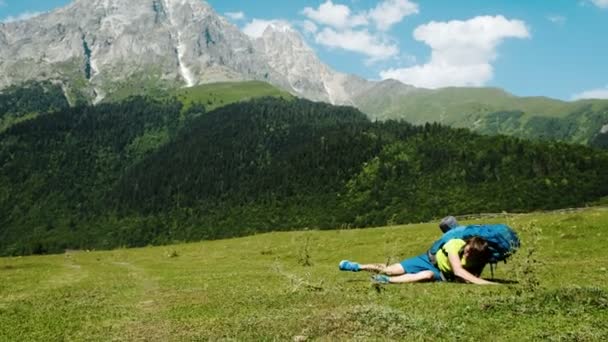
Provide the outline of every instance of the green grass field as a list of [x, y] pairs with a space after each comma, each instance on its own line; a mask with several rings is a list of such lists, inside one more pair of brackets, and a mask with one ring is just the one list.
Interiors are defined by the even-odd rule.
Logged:
[[495, 277], [517, 283], [488, 287], [449, 283], [372, 286], [368, 274], [339, 272], [336, 265], [343, 258], [367, 262], [394, 262], [423, 252], [439, 234], [436, 223], [358, 230], [286, 232], [265, 234], [238, 239], [162, 247], [102, 252], [67, 252], [62, 255], [0, 259], [0, 341], [123, 341], [256, 340], [388, 340], [599, 341], [608, 339], [608, 207], [599, 207], [576, 211], [501, 216], [464, 222], [507, 222], [520, 233], [524, 246], [508, 264], [498, 266]]
[[176, 90], [173, 94], [184, 104], [185, 109], [189, 108], [194, 103], [199, 103], [204, 105], [208, 111], [233, 103], [241, 101], [245, 101], [261, 97], [273, 97], [289, 99], [294, 97], [287, 92], [281, 90], [267, 83], [258, 81], [250, 81], [248, 82], [232, 82], [214, 83]]

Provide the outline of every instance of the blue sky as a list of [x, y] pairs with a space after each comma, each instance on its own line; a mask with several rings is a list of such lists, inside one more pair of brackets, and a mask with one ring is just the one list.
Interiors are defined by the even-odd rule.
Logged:
[[[296, 0], [285, 1], [263, 0], [248, 1], [226, 0], [208, 0], [218, 13], [227, 17], [251, 36], [258, 35], [268, 22], [281, 21], [298, 30], [323, 61], [338, 71], [356, 74], [369, 79], [394, 78], [421, 87], [436, 88], [446, 86], [490, 86], [499, 87], [520, 96], [546, 96], [567, 100], [584, 97], [608, 98], [608, 0], [323, 0], [318, 1]], [[11, 21], [66, 5], [70, 0], [0, 0], [0, 20]]]

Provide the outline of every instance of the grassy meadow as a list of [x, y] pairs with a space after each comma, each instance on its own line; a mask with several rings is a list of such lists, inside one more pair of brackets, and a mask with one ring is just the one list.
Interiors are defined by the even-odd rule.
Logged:
[[246, 82], [226, 82], [206, 84], [188, 88], [182, 88], [172, 93], [184, 104], [185, 109], [189, 108], [195, 103], [203, 104], [208, 112], [209, 111], [237, 102], [263, 97], [272, 97], [290, 99], [294, 97], [287, 92], [279, 89], [267, 83], [258, 81], [250, 81]]
[[[597, 207], [583, 210], [519, 215], [500, 215], [491, 218], [460, 220], [467, 223], [488, 222], [507, 222], [520, 233], [524, 246], [508, 264], [498, 264], [494, 277], [505, 281], [504, 285], [488, 287], [448, 283], [372, 286], [367, 273], [338, 272], [337, 263], [344, 258], [364, 262], [394, 262], [423, 252], [440, 233], [436, 223], [358, 230], [279, 232], [229, 240], [139, 249], [107, 251], [68, 251], [62, 255], [8, 258], [0, 259], [0, 341], [158, 341], [223, 340], [474, 340], [517, 341], [555, 340], [598, 341], [608, 339], [608, 207]], [[491, 277], [487, 268], [483, 276]]]

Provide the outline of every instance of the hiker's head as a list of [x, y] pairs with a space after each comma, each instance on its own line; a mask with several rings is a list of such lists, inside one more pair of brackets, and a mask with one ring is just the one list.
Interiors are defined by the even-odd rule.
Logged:
[[487, 241], [478, 237], [474, 237], [468, 240], [464, 248], [464, 255], [467, 259], [476, 263], [484, 263], [488, 262], [491, 256], [489, 246]]
[[455, 227], [459, 225], [455, 217], [451, 216], [447, 216], [442, 219], [439, 225], [440, 229], [443, 233], [445, 233]]

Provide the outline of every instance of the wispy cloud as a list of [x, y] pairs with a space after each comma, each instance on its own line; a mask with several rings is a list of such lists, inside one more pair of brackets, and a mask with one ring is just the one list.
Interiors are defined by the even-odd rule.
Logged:
[[329, 0], [319, 6], [318, 9], [307, 7], [302, 10], [302, 14], [309, 18], [311, 20], [323, 25], [330, 26], [336, 29], [348, 29], [360, 26], [367, 25], [368, 21], [365, 15], [359, 14], [353, 14], [351, 10], [348, 6], [341, 4], [335, 4], [330, 0]]
[[243, 20], [245, 19], [245, 15], [244, 12], [240, 11], [238, 12], [228, 12], [224, 13], [225, 15], [226, 16], [231, 19], [234, 20], [238, 21], [239, 20]]
[[600, 8], [604, 9], [608, 9], [608, 0], [590, 0], [594, 5]]
[[376, 25], [379, 30], [383, 31], [387, 31], [394, 25], [402, 21], [405, 17], [419, 13], [418, 5], [417, 4], [407, 0], [389, 0], [380, 3], [377, 7], [369, 11], [368, 16]]
[[584, 91], [580, 93], [573, 96], [572, 95], [572, 100], [593, 99], [608, 99], [608, 86], [605, 86], [607, 87]]
[[315, 42], [331, 48], [337, 48], [352, 52], [359, 53], [368, 56], [367, 63], [372, 63], [399, 55], [399, 47], [394, 43], [374, 35], [366, 29], [360, 30], [346, 30], [338, 31], [332, 28], [326, 27], [316, 35]]
[[309, 20], [307, 20], [300, 22], [299, 25], [303, 30], [304, 32], [309, 34], [313, 34], [317, 33], [318, 29], [318, 26], [313, 22]]
[[506, 38], [529, 38], [530, 34], [526, 24], [519, 20], [509, 20], [502, 16], [479, 16], [466, 21], [432, 22], [418, 27], [414, 32], [414, 38], [429, 45], [432, 50], [431, 58], [428, 63], [400, 69], [390, 69], [381, 72], [381, 78], [386, 79], [392, 78], [418, 87], [435, 88], [451, 86], [483, 86], [493, 78], [493, 69], [492, 62], [496, 60], [498, 47]]
[[292, 29], [291, 25], [287, 21], [283, 20], [268, 20], [254, 19], [246, 25], [243, 29], [244, 33], [252, 38], [258, 38], [262, 37], [267, 28], [271, 26], [277, 29], [283, 30], [283, 31]]
[[0, 21], [4, 23], [9, 23], [26, 20], [36, 17], [44, 13], [45, 12], [25, 12], [15, 16], [10, 16], [5, 18]]
[[566, 23], [567, 19], [567, 18], [561, 15], [549, 15], [548, 17], [547, 15], [547, 20], [548, 20], [555, 24], [559, 25], [563, 25]]

